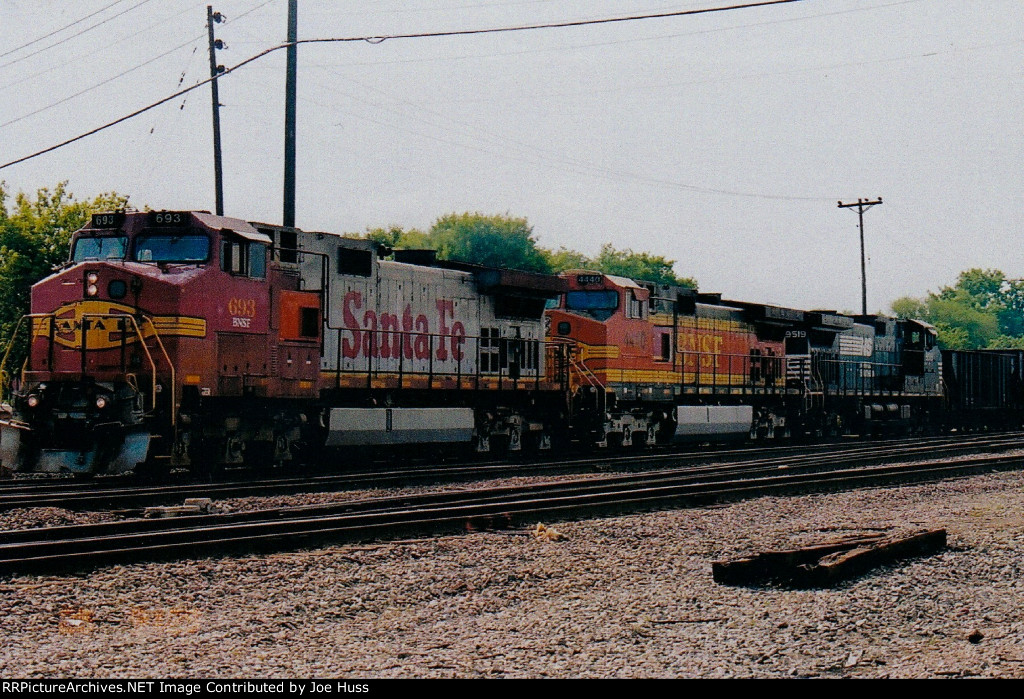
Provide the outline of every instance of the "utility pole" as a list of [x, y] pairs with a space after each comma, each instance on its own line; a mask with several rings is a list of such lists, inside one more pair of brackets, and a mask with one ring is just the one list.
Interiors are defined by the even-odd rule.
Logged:
[[865, 246], [864, 241], [864, 212], [873, 206], [878, 205], [883, 203], [880, 196], [877, 200], [871, 201], [864, 199], [858, 199], [857, 203], [844, 204], [841, 200], [837, 203], [839, 208], [856, 208], [859, 216], [860, 243], [861, 255], [862, 287], [862, 315], [867, 315], [866, 286]]
[[223, 42], [214, 37], [214, 23], [220, 23], [225, 19], [220, 12], [214, 12], [211, 5], [207, 9], [209, 45], [210, 73], [211, 79], [213, 131], [214, 152], [216, 215], [223, 215], [224, 211], [223, 202], [223, 185], [222, 164], [218, 82], [217, 77], [225, 70], [222, 65], [218, 65], [216, 57], [216, 50], [225, 48]]
[[297, 70], [297, 0], [289, 0], [288, 11], [288, 35], [286, 87], [284, 161], [285, 159], [284, 179], [283, 226], [295, 227], [296, 171], [296, 96]]

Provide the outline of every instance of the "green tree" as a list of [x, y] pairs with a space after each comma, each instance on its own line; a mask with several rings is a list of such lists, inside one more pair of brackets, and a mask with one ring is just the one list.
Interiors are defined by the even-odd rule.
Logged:
[[952, 287], [943, 287], [936, 297], [945, 300], [957, 300], [980, 310], [993, 310], [997, 311], [1002, 309], [1004, 299], [1003, 288], [1006, 281], [1005, 275], [999, 270], [973, 268], [959, 273], [956, 285]]
[[572, 269], [586, 269], [656, 283], [697, 288], [696, 280], [676, 275], [673, 261], [661, 256], [635, 252], [630, 249], [618, 250], [610, 243], [603, 245], [597, 257], [592, 258], [580, 252], [563, 247], [553, 250], [539, 248], [533, 236], [533, 230], [525, 218], [468, 213], [443, 215], [433, 225], [428, 233], [395, 225], [368, 229], [364, 237], [376, 241], [393, 249], [408, 248], [428, 248], [436, 250], [439, 259], [455, 260], [481, 265], [555, 274]]
[[[93, 212], [124, 209], [128, 198], [112, 192], [102, 194], [89, 201], [78, 201], [67, 188], [67, 182], [60, 182], [52, 189], [42, 188], [37, 191], [34, 198], [20, 192], [13, 198], [13, 206], [9, 205], [10, 196], [4, 183], [0, 182], [0, 354], [6, 349], [18, 320], [29, 311], [30, 286], [48, 274], [58, 265], [67, 261], [71, 234], [86, 223]], [[9, 358], [7, 369], [20, 365], [20, 356]]]
[[549, 264], [533, 237], [533, 230], [525, 218], [516, 218], [505, 215], [487, 215], [469, 212], [461, 214], [449, 214], [438, 219], [431, 228], [428, 235], [430, 246], [438, 251], [439, 258], [467, 262], [486, 266], [510, 268], [536, 272], [550, 272]]
[[364, 237], [393, 249], [423, 249], [432, 247], [427, 234], [415, 228], [407, 230], [400, 226], [390, 225], [391, 226], [368, 229]]
[[557, 251], [547, 250], [541, 250], [547, 259], [549, 267], [554, 274], [568, 270], [579, 269], [593, 269], [594, 265], [593, 261], [585, 255], [577, 251], [568, 249], [564, 247], [560, 247]]
[[655, 283], [697, 288], [695, 279], [678, 276], [674, 270], [674, 261], [661, 256], [657, 256], [646, 253], [637, 253], [630, 249], [617, 250], [610, 242], [602, 246], [598, 255], [593, 261], [594, 267], [599, 271], [636, 280], [650, 281]]
[[928, 301], [928, 305], [931, 323], [936, 326], [940, 342], [946, 347], [963, 349], [988, 347], [999, 334], [998, 318], [993, 312], [978, 308], [962, 297], [946, 298], [931, 296]]
[[955, 285], [942, 287], [937, 293], [929, 293], [923, 300], [905, 296], [892, 303], [892, 310], [898, 317], [923, 319], [936, 326], [940, 343], [943, 347], [955, 349], [998, 348], [1017, 347], [1024, 343], [1024, 282], [1008, 280], [1002, 271], [990, 269], [984, 270], [975, 268], [961, 272]]
[[915, 319], [924, 320], [930, 317], [927, 303], [923, 300], [907, 296], [896, 299], [891, 306], [892, 313], [898, 318], [903, 319]]

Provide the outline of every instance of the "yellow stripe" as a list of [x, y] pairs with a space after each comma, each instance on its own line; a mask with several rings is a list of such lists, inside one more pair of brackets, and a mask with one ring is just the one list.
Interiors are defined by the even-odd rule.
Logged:
[[159, 316], [152, 318], [153, 326], [159, 335], [195, 337], [205, 337], [207, 332], [206, 320], [201, 318], [178, 316]]
[[[749, 376], [742, 374], [729, 374], [721, 373], [714, 375], [704, 372], [699, 374], [692, 371], [681, 372], [677, 371], [651, 370], [602, 369], [594, 371], [596, 375], [608, 382], [662, 384], [697, 384], [699, 378], [699, 386], [741, 386], [750, 384]], [[773, 383], [757, 382], [756, 387], [782, 387], [786, 384], [784, 378], [780, 377]]]

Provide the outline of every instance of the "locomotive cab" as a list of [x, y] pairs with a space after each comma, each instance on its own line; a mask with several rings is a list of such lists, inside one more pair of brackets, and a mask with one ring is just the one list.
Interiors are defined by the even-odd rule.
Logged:
[[[25, 357], [12, 398], [13, 417], [0, 424], [0, 462], [5, 469], [82, 473], [122, 473], [141, 465], [188, 463], [188, 444], [182, 441], [180, 406], [192, 407], [206, 397], [231, 392], [217, 368], [231, 364], [222, 347], [249, 343], [264, 346], [269, 326], [267, 255], [270, 238], [243, 221], [199, 212], [152, 211], [97, 214], [73, 236], [69, 260], [61, 270], [32, 286], [32, 313], [24, 318], [10, 347], [19, 347]], [[253, 355], [246, 352], [245, 373], [258, 374]]]

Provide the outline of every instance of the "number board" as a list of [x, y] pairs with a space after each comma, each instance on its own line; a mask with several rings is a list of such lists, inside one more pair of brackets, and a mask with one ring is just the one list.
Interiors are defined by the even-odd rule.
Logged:
[[598, 284], [602, 283], [602, 275], [592, 274], [594, 275], [577, 275], [577, 283], [581, 285], [587, 285]]
[[115, 213], [107, 213], [93, 214], [91, 218], [91, 223], [90, 227], [94, 229], [117, 229], [121, 228], [125, 220], [125, 213], [121, 212]]
[[191, 225], [191, 216], [189, 212], [171, 211], [151, 211], [148, 215], [148, 225], [152, 227], [185, 227]]

